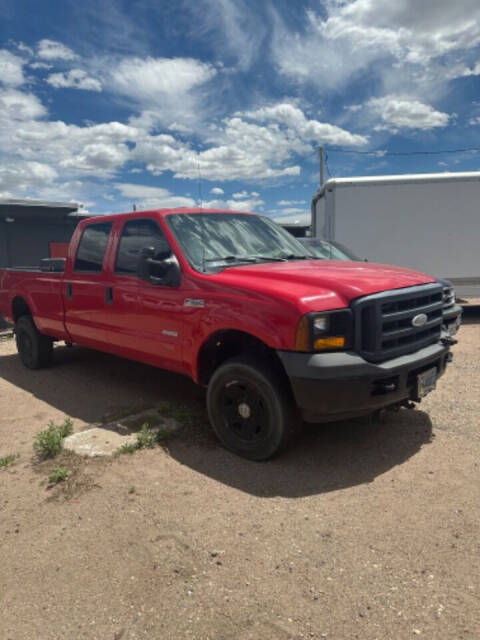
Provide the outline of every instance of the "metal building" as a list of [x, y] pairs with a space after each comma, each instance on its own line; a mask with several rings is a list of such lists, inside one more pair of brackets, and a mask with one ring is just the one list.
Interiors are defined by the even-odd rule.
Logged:
[[[0, 268], [25, 266], [30, 267], [37, 267], [43, 257], [65, 257], [69, 241], [78, 222], [83, 218], [89, 215], [80, 211], [81, 205], [71, 202], [50, 202], [41, 200], [0, 198]], [[0, 330], [3, 322], [0, 317]]]
[[0, 199], [0, 268], [23, 266], [38, 266], [40, 259], [48, 257], [63, 257], [72, 234], [79, 221], [88, 214], [81, 213], [79, 204], [71, 202], [51, 202], [39, 200]]

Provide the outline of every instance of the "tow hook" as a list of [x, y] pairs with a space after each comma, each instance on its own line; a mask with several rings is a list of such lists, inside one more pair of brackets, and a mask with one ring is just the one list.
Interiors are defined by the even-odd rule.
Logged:
[[440, 340], [443, 346], [452, 346], [458, 343], [458, 340], [455, 339], [449, 336], [444, 336], [446, 337], [442, 337], [441, 340]]

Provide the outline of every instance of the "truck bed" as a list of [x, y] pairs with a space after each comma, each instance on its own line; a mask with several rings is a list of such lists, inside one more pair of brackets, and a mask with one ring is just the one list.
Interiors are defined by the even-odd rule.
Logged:
[[33, 313], [38, 330], [58, 339], [69, 339], [64, 322], [64, 307], [62, 294], [63, 282], [63, 273], [45, 273], [40, 268], [24, 267], [15, 267], [0, 270], [0, 314], [9, 322], [14, 323], [16, 315], [23, 305], [27, 304]]

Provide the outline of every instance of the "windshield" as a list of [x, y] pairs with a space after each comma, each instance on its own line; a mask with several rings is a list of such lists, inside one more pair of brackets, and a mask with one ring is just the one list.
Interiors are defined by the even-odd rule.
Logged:
[[193, 214], [184, 213], [168, 215], [167, 221], [191, 265], [198, 271], [213, 271], [238, 264], [296, 259], [307, 259], [311, 257], [306, 249], [291, 235], [266, 217], [246, 214], [222, 213], [197, 213]]
[[331, 242], [317, 239], [309, 239], [302, 242], [308, 251], [310, 251], [312, 255], [318, 258], [329, 260], [358, 261], [358, 257], [341, 245], [336, 245]]

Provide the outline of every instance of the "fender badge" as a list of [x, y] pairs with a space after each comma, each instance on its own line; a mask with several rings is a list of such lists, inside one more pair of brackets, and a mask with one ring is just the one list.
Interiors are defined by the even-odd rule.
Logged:
[[184, 301], [184, 306], [187, 307], [194, 307], [201, 308], [205, 307], [205, 301], [202, 299], [194, 299], [186, 298]]

